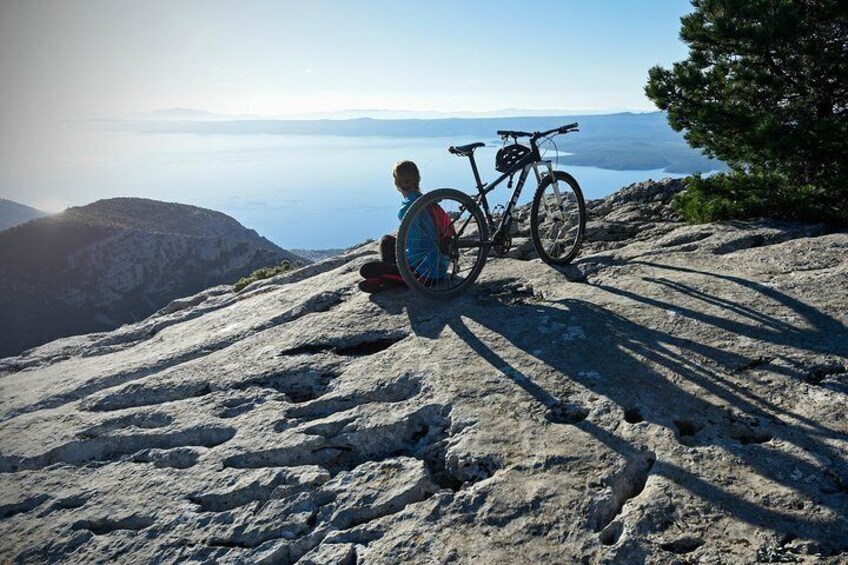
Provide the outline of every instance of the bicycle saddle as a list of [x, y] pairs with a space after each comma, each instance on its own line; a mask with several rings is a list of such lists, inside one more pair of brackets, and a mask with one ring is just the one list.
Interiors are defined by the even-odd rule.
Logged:
[[455, 155], [462, 156], [470, 156], [476, 148], [485, 146], [485, 143], [479, 142], [469, 144], [460, 146], [449, 146], [449, 152]]

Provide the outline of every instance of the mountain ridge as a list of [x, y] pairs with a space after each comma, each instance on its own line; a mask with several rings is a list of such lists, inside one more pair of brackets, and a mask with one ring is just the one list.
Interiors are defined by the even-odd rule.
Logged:
[[187, 205], [135, 198], [103, 199], [50, 217], [36, 219], [0, 233], [0, 266], [4, 273], [0, 306], [5, 312], [0, 328], [0, 355], [8, 355], [64, 334], [107, 329], [145, 317], [173, 299], [225, 282], [233, 282], [259, 268], [301, 258], [282, 249], [222, 213]]
[[49, 213], [23, 204], [6, 199], [0, 197], [0, 231], [2, 231], [27, 222], [34, 219], [50, 215]]

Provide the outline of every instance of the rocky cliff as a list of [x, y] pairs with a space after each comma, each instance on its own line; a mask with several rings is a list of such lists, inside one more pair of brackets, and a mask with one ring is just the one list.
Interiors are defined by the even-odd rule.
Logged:
[[148, 319], [113, 332], [58, 340], [2, 364], [0, 382], [0, 556], [11, 561], [177, 562], [187, 560], [251, 563], [538, 563], [843, 562], [848, 558], [848, 422], [848, 233], [815, 226], [764, 221], [690, 226], [677, 223], [664, 204], [679, 186], [666, 181], [633, 186], [591, 207], [593, 240], [575, 264], [559, 273], [533, 259], [493, 258], [472, 292], [448, 303], [432, 303], [403, 289], [370, 296], [355, 292], [358, 266], [377, 252], [373, 244], [249, 287], [238, 296], [221, 287], [174, 303]]
[[18, 353], [25, 349], [62, 336], [113, 329], [122, 324], [143, 319], [175, 298], [193, 294], [211, 286], [232, 282], [258, 268], [297, 258], [223, 214], [191, 206], [133, 198], [103, 200], [0, 232], [0, 357]]

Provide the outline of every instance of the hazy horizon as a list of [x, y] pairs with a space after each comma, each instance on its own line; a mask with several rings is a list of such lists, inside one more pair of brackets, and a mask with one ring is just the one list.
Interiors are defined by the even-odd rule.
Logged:
[[186, 118], [266, 119], [286, 120], [305, 119], [354, 119], [361, 118], [384, 119], [395, 119], [399, 117], [414, 119], [432, 119], [502, 117], [524, 117], [597, 116], [624, 113], [659, 113], [659, 109], [617, 108], [585, 108], [581, 109], [567, 108], [554, 109], [550, 108], [503, 108], [485, 111], [468, 109], [464, 110], [426, 110], [410, 108], [395, 109], [381, 108], [349, 108], [320, 112], [307, 112], [288, 114], [230, 114], [213, 112], [205, 108], [173, 107], [164, 107], [142, 112], [131, 112], [118, 115], [89, 118], [93, 120], [153, 118], [167, 118], [178, 119], [177, 115], [184, 114]]

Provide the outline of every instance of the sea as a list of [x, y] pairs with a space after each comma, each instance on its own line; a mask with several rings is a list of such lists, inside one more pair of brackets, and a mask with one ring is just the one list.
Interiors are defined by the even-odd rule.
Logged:
[[[483, 141], [488, 145], [477, 150], [477, 163], [484, 181], [495, 179], [494, 161], [499, 139], [365, 137], [226, 134], [142, 133], [123, 131], [88, 132], [87, 148], [36, 178], [30, 177], [8, 198], [32, 205], [47, 199], [67, 205], [83, 205], [99, 199], [120, 196], [134, 196], [189, 204], [224, 212], [283, 248], [317, 249], [344, 248], [398, 229], [397, 211], [401, 197], [392, 184], [391, 170], [396, 161], [408, 159], [418, 163], [424, 191], [448, 186], [471, 193], [475, 190], [468, 159], [450, 155], [448, 146]], [[635, 181], [684, 176], [657, 170], [611, 170], [589, 167], [559, 165], [576, 177], [587, 199], [601, 198]], [[503, 182], [490, 196], [491, 203], [506, 203], [511, 193]], [[518, 203], [531, 201], [535, 182], [528, 182]], [[558, 154], [552, 150], [544, 157], [557, 163]]]

